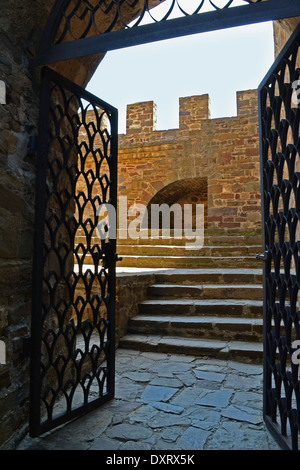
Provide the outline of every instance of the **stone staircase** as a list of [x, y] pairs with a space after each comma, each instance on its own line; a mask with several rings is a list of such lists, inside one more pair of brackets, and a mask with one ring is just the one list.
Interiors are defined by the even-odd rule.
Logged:
[[262, 358], [263, 329], [262, 310], [262, 279], [261, 270], [255, 269], [225, 269], [176, 270], [157, 273], [155, 277], [155, 284], [150, 286], [148, 290], [148, 299], [140, 303], [138, 315], [130, 320], [127, 334], [120, 341], [119, 347], [151, 351], [174, 353], [181, 353], [225, 359], [247, 360], [261, 362]]
[[[227, 231], [224, 230], [217, 233], [207, 230], [205, 234], [205, 245], [201, 248], [190, 248], [185, 244], [190, 242], [183, 237], [174, 239], [172, 231], [170, 237], [164, 238], [161, 233], [159, 238], [149, 238], [147, 232], [140, 238], [136, 240], [131, 240], [130, 238], [117, 240], [117, 253], [123, 258], [118, 263], [118, 267], [151, 268], [157, 269], [158, 268], [220, 268], [257, 268], [258, 263], [255, 257], [257, 253], [261, 253], [261, 234], [258, 232], [241, 233], [235, 230]], [[86, 238], [82, 230], [76, 237], [76, 245], [82, 244], [86, 247]], [[91, 265], [94, 263], [92, 255], [89, 253], [84, 256], [84, 264]], [[96, 244], [101, 244], [99, 238], [93, 237], [91, 245]]]
[[213, 232], [206, 232], [205, 241], [205, 245], [199, 249], [186, 246], [189, 242], [184, 238], [175, 238], [171, 237], [165, 238], [161, 235], [156, 239], [145, 237], [134, 241], [134, 244], [131, 239], [118, 240], [117, 253], [122, 257], [122, 261], [118, 262], [118, 267], [177, 268], [202, 268], [213, 267], [217, 268], [221, 267], [226, 268], [257, 268], [257, 261], [255, 257], [261, 250], [261, 235], [257, 232], [242, 233], [233, 230], [231, 231], [223, 231], [217, 234]]
[[222, 358], [232, 358], [255, 361], [262, 361], [263, 340], [262, 265], [256, 258], [256, 254], [261, 253], [261, 234], [257, 232], [241, 233], [233, 230], [215, 233], [206, 231], [205, 246], [198, 250], [187, 250], [184, 245], [187, 240], [170, 238], [150, 240], [146, 238], [139, 238], [134, 246], [129, 239], [118, 243], [118, 253], [123, 257], [120, 267], [153, 268], [166, 269], [155, 274], [155, 284], [148, 287], [148, 299], [139, 304], [138, 315], [130, 320], [127, 335], [120, 339], [120, 347], [138, 349], [145, 351], [154, 351], [189, 354]]
[[[200, 249], [186, 249], [186, 239], [173, 237], [152, 239], [145, 236], [133, 241], [129, 238], [117, 241], [117, 252], [123, 258], [118, 263], [118, 270], [130, 268], [131, 273], [136, 270], [155, 273], [155, 283], [148, 288], [148, 298], [138, 305], [138, 315], [129, 321], [127, 334], [120, 339], [119, 347], [173, 353], [182, 353], [227, 359], [232, 358], [262, 362], [263, 340], [262, 263], [256, 259], [256, 254], [261, 253], [261, 232], [243, 232], [232, 230], [215, 232], [206, 230], [204, 247]], [[92, 256], [86, 255], [85, 264], [93, 264]], [[85, 237], [78, 236], [77, 243], [85, 243]]]

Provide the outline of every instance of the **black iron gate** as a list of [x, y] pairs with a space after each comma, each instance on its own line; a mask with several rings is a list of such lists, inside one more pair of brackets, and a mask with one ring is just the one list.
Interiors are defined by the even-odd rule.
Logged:
[[[47, 68], [43, 73], [39, 140], [37, 190], [31, 361], [31, 398], [30, 435], [36, 436], [99, 405], [114, 396], [115, 263], [116, 259], [115, 221], [110, 220], [112, 212], [108, 212], [105, 222], [101, 214], [106, 203], [116, 210], [117, 196], [117, 110]], [[275, 434], [296, 448], [300, 423], [300, 406], [298, 364], [292, 362], [294, 341], [300, 339], [298, 292], [300, 284], [298, 221], [300, 217], [300, 175], [298, 171], [299, 147], [299, 105], [290, 106], [297, 92], [292, 85], [299, 79], [298, 36], [294, 36], [260, 87], [263, 224], [265, 251], [264, 285], [265, 299], [265, 366], [264, 413], [266, 421]], [[151, 9], [148, 0], [89, 1], [56, 0], [48, 20], [37, 57], [30, 60], [31, 66], [39, 66], [88, 55], [174, 37], [265, 21], [298, 16], [300, 12], [300, 0], [233, 0], [223, 1], [153, 0], [153, 6], [167, 5], [162, 15]], [[290, 438], [286, 429], [290, 424]]]
[[114, 212], [110, 209], [116, 209], [117, 197], [117, 110], [46, 67], [43, 71], [40, 110], [34, 266], [34, 280], [31, 358], [31, 397], [30, 434], [34, 437], [95, 407], [114, 396], [115, 310], [115, 265], [117, 261]]
[[297, 449], [299, 444], [300, 414], [300, 394], [298, 342], [300, 338], [300, 137], [299, 129], [300, 113], [300, 26], [288, 42], [265, 78], [259, 87], [260, 119], [263, 232], [265, 252], [264, 257], [264, 349], [265, 353], [264, 372], [264, 412], [265, 420], [269, 428], [285, 447]]

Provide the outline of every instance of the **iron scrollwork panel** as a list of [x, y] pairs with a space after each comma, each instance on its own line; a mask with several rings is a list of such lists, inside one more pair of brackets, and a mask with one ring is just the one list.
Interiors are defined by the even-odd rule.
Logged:
[[285, 447], [297, 449], [299, 444], [300, 414], [299, 362], [295, 349], [296, 342], [300, 339], [300, 136], [299, 132], [300, 112], [300, 29], [298, 28], [285, 47], [259, 88], [261, 141], [262, 203], [263, 215], [263, 232], [266, 257], [264, 265], [264, 326], [265, 330], [264, 345], [265, 356], [264, 371], [264, 412], [266, 422], [274, 434]]
[[31, 381], [31, 435], [36, 436], [114, 397], [115, 280], [116, 238], [110, 230], [109, 213], [101, 214], [108, 203], [116, 209], [117, 193], [117, 110], [46, 67], [43, 71], [41, 99], [37, 183], [32, 334]]

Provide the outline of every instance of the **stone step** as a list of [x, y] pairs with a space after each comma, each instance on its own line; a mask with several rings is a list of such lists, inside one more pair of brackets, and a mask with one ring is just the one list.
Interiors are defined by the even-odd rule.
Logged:
[[187, 317], [172, 315], [160, 315], [156, 316], [144, 315], [138, 315], [130, 320], [128, 334], [141, 334], [150, 335], [155, 334], [175, 336], [192, 337], [231, 341], [263, 341], [263, 319], [249, 318], [220, 317], [212, 316], [193, 316]]
[[153, 335], [133, 335], [129, 334], [122, 337], [118, 346], [122, 348], [133, 349], [143, 351], [147, 351], [167, 353], [184, 354], [199, 356], [212, 357], [219, 359], [251, 360], [252, 361], [262, 362], [263, 356], [263, 344], [259, 342], [226, 341], [207, 339], [165, 336]]
[[227, 269], [225, 268], [221, 269], [217, 268], [211, 269], [196, 269], [183, 269], [167, 270], [155, 274], [156, 284], [177, 284], [184, 285], [215, 284], [253, 284], [262, 285], [262, 269]]
[[[262, 246], [262, 235], [260, 230], [249, 230], [241, 231], [240, 229], [232, 230], [209, 228], [211, 229], [206, 228], [204, 232], [204, 245], [251, 245], [253, 244]], [[164, 244], [183, 245], [188, 241], [183, 230], [175, 231], [171, 229], [169, 230], [161, 230], [154, 233], [149, 230], [142, 230], [139, 234], [139, 239], [134, 240], [134, 244]], [[117, 236], [117, 240], [119, 244], [132, 244], [132, 240], [127, 233], [127, 238], [120, 238], [118, 231]]]
[[148, 297], [178, 298], [186, 298], [211, 299], [239, 299], [262, 300], [263, 292], [262, 286], [253, 284], [243, 285], [230, 284], [226, 285], [210, 284], [191, 285], [171, 284], [154, 284], [148, 288]]
[[[208, 235], [205, 231], [204, 242], [204, 246], [254, 246], [262, 247], [262, 239], [261, 234], [239, 234], [212, 234]], [[184, 246], [188, 243], [193, 242], [193, 240], [188, 240], [183, 234], [179, 237], [174, 237], [171, 232], [170, 236], [160, 236], [156, 238], [150, 237], [143, 237], [134, 240], [128, 236], [128, 238], [124, 239], [117, 238], [117, 246], [132, 245], [140, 246], [147, 245], [179, 246], [177, 247]], [[86, 245], [87, 241], [85, 234], [83, 232], [77, 235], [75, 240], [76, 244], [83, 243], [84, 247]], [[100, 244], [100, 239], [95, 235], [92, 239], [92, 244]]]
[[[181, 268], [181, 269], [194, 267], [199, 268], [215, 267], [216, 268], [246, 268], [244, 267], [254, 268], [258, 266], [259, 262], [254, 255], [252, 256], [218, 256], [214, 257], [210, 256], [191, 256], [193, 255], [181, 256], [145, 255], [137, 256], [125, 255], [117, 253], [122, 256], [122, 260], [118, 261], [118, 267], [125, 267], [148, 268], [158, 269], [159, 268]], [[93, 257], [89, 254], [87, 254], [84, 259], [84, 264], [93, 265]]]
[[[204, 246], [251, 246], [256, 245], [262, 247], [262, 240], [260, 235], [252, 236], [242, 236], [237, 235], [233, 236], [208, 236], [204, 235]], [[131, 238], [123, 239], [117, 239], [117, 244], [120, 245], [163, 245], [184, 246], [188, 243], [194, 242], [190, 240], [183, 236], [179, 238], [172, 237], [165, 237], [161, 236], [157, 238], [139, 238], [133, 241]]]
[[[118, 266], [129, 267], [160, 268], [192, 268], [190, 267], [199, 268], [211, 267], [220, 268], [243, 268], [247, 267], [251, 268], [255, 268], [259, 263], [254, 256], [232, 257], [202, 257], [191, 256], [187, 257], [173, 256], [164, 257], [162, 256], [158, 257], [154, 256], [130, 256], [124, 255], [118, 265]], [[86, 258], [85, 263], [90, 264], [87, 256]]]
[[155, 284], [148, 287], [148, 299], [140, 303], [138, 315], [130, 320], [126, 336], [121, 339], [120, 346], [147, 351], [172, 352], [222, 358], [235, 358], [239, 360], [256, 361], [262, 361], [263, 328], [262, 269], [213, 269], [169, 269], [155, 273]]
[[259, 245], [247, 246], [204, 246], [200, 248], [193, 247], [193, 248], [182, 246], [158, 244], [152, 245], [148, 245], [117, 245], [117, 253], [122, 256], [126, 255], [137, 256], [177, 256], [181, 257], [185, 256], [210, 257], [229, 257], [252, 256], [254, 257], [261, 252], [261, 248]]
[[180, 315], [187, 316], [203, 315], [222, 316], [245, 317], [255, 317], [262, 318], [263, 302], [258, 300], [228, 299], [221, 300], [213, 299], [208, 300], [188, 299], [177, 299], [173, 300], [169, 299], [151, 299], [143, 301], [139, 305], [139, 314], [154, 315]]

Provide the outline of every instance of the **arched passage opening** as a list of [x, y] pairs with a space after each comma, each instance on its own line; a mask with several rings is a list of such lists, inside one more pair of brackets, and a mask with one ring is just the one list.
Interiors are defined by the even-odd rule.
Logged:
[[[152, 210], [153, 205], [160, 205], [164, 204], [170, 207], [176, 204], [180, 209], [177, 214], [180, 220], [176, 220], [176, 212], [172, 211], [170, 221], [170, 229], [174, 229], [175, 226], [184, 229], [184, 206], [187, 205], [191, 207], [192, 211], [192, 218], [188, 223], [190, 228], [196, 230], [196, 211], [195, 209], [197, 205], [204, 205], [204, 228], [207, 228], [208, 204], [208, 183], [206, 178], [196, 177], [198, 178], [188, 178], [172, 182], [164, 187], [154, 195], [148, 204], [147, 208], [148, 216], [148, 226], [151, 227], [153, 219]], [[164, 227], [163, 224], [162, 214], [161, 213], [159, 220], [158, 228], [161, 230], [169, 226]]]

